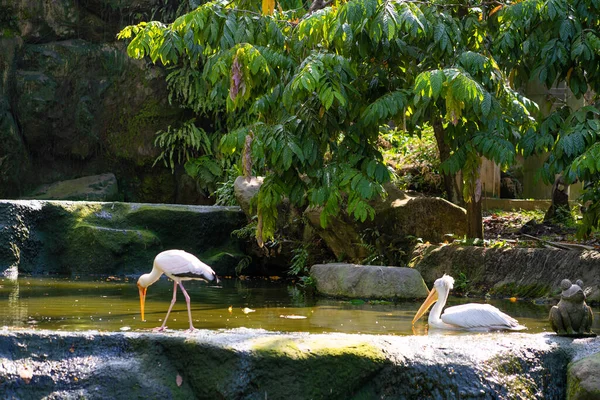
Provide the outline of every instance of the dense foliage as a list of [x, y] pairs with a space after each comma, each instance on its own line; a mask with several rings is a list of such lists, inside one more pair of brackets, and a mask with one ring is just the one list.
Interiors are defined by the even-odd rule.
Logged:
[[501, 60], [515, 83], [540, 80], [549, 88], [565, 83], [577, 98], [584, 96], [586, 105], [576, 110], [565, 104], [557, 104], [553, 111], [540, 125], [539, 132], [528, 134], [523, 141], [525, 156], [535, 151], [550, 150], [550, 155], [542, 173], [546, 181], [553, 182], [555, 174], [563, 173], [568, 182], [581, 181], [589, 182], [583, 199], [587, 206], [581, 233], [586, 235], [595, 227], [600, 227], [600, 187], [598, 183], [600, 176], [600, 113], [597, 95], [600, 89], [600, 0], [548, 1], [529, 0], [514, 3], [498, 12], [498, 33], [495, 38], [494, 51]]
[[[306, 9], [299, 0], [251, 2], [218, 0], [206, 3], [168, 24], [154, 21], [125, 28], [119, 38], [132, 38], [128, 55], [138, 58], [148, 57], [171, 68], [168, 80], [173, 97], [199, 115], [225, 122], [217, 127], [222, 135], [220, 149], [222, 158], [244, 154], [246, 170], [267, 175], [258, 197], [258, 242], [273, 237], [278, 205], [286, 195], [295, 206], [322, 206], [321, 223], [325, 226], [331, 216], [344, 211], [363, 221], [375, 213], [368, 200], [384, 194], [383, 184], [391, 178], [378, 147], [380, 133], [394, 128], [412, 136], [433, 127], [442, 159], [441, 169], [449, 176], [462, 171], [464, 200], [475, 205], [480, 201], [479, 169], [482, 155], [506, 167], [512, 163], [518, 150], [554, 149], [551, 165], [575, 168], [580, 179], [583, 170], [591, 172], [590, 163], [579, 158], [584, 150], [595, 151], [590, 139], [582, 145], [574, 139], [555, 138], [561, 124], [550, 117], [537, 132], [534, 115], [536, 106], [513, 88], [533, 75], [552, 85], [556, 78], [567, 78], [576, 95], [586, 91], [586, 68], [598, 68], [596, 47], [586, 44], [592, 40], [586, 28], [598, 20], [562, 27], [568, 7], [562, 1], [526, 1], [495, 6], [468, 2], [454, 4], [438, 1], [337, 0], [323, 8]], [[568, 111], [562, 121], [572, 125], [571, 132], [592, 131], [596, 114], [589, 109], [573, 115]], [[469, 235], [482, 236], [480, 207], [468, 208], [471, 217], [479, 217]], [[562, 39], [577, 44], [562, 52], [554, 47]], [[584, 18], [583, 2], [571, 2], [578, 18]], [[573, 68], [554, 65], [573, 56]], [[559, 152], [565, 146], [579, 146], [577, 151]]]

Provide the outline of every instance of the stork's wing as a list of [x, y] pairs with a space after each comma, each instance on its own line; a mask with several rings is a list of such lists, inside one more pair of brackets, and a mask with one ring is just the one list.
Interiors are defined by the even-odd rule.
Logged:
[[466, 329], [505, 329], [518, 330], [525, 328], [519, 324], [517, 320], [502, 312], [494, 306], [487, 304], [481, 304], [471, 303], [467, 304], [446, 308], [441, 318], [443, 322], [449, 324]]
[[181, 250], [170, 250], [161, 253], [156, 257], [155, 262], [163, 271], [166, 275], [184, 279], [200, 279], [209, 281], [213, 281], [216, 277], [215, 272], [206, 264], [201, 261], [193, 255]]

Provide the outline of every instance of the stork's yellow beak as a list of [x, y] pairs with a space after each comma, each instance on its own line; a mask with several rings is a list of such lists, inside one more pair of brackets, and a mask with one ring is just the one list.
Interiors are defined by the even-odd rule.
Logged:
[[145, 321], [144, 315], [145, 307], [145, 300], [147, 288], [143, 287], [142, 286], [138, 284], [139, 293], [140, 297], [141, 317], [142, 321]]
[[415, 315], [415, 316], [412, 321], [413, 326], [417, 320], [438, 300], [438, 293], [436, 289], [434, 288], [433, 287], [431, 291], [430, 291], [428, 296]]

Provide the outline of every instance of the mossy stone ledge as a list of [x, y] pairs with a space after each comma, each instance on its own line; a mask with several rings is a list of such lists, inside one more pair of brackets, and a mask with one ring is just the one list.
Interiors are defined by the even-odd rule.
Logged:
[[142, 273], [151, 269], [154, 256], [161, 251], [171, 248], [179, 248], [194, 254], [213, 267], [218, 274], [229, 275], [234, 273], [236, 265], [244, 255], [239, 242], [230, 232], [245, 225], [245, 217], [238, 207], [200, 206], [109, 202], [90, 202], [23, 200], [7, 201], [3, 199], [0, 203], [0, 258], [0, 272], [11, 266], [17, 265], [19, 272], [35, 274], [96, 275], [114, 274], [121, 275]]
[[487, 398], [510, 399], [565, 399], [567, 384], [567, 364], [582, 353], [600, 350], [598, 338], [572, 340], [548, 334], [498, 333], [470, 335], [468, 340], [458, 340], [456, 335], [410, 336], [282, 333], [242, 328], [224, 331], [198, 330], [192, 333], [168, 330], [164, 333], [137, 332], [113, 333], [92, 331], [80, 332], [61, 332], [5, 329], [0, 329], [0, 391], [9, 398], [60, 398], [113, 399], [150, 398], [173, 399], [345, 399], [476, 399]]

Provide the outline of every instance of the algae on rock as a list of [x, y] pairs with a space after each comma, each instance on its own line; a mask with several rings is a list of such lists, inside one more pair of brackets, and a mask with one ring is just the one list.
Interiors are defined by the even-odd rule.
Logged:
[[[213, 267], [219, 275], [231, 275], [239, 260], [244, 257], [239, 241], [230, 235], [233, 230], [238, 229], [245, 223], [243, 213], [236, 207], [163, 205], [150, 204], [22, 200], [18, 201], [0, 201], [0, 226], [7, 224], [15, 227], [15, 221], [21, 221], [28, 231], [27, 237], [19, 238], [14, 228], [6, 228], [0, 231], [0, 248], [15, 243], [20, 247], [19, 271], [24, 273], [67, 274], [126, 274], [139, 273], [151, 268], [154, 255], [167, 248], [179, 248], [193, 253]], [[14, 262], [14, 256], [0, 252], [0, 267], [6, 267]]]

